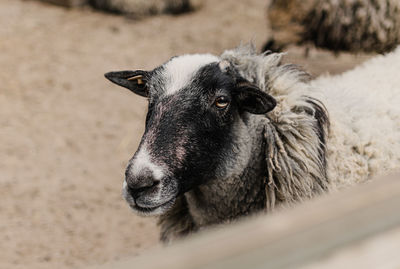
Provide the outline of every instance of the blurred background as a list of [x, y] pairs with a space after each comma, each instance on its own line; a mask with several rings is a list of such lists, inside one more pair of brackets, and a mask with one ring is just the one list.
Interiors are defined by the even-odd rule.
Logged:
[[[142, 133], [146, 111], [146, 100], [113, 85], [103, 77], [103, 73], [114, 70], [137, 69], [152, 69], [175, 55], [187, 53], [210, 53], [219, 54], [244, 42], [253, 41], [260, 50], [271, 35], [270, 25], [266, 17], [267, 0], [173, 1], [154, 0], [150, 1], [135, 1], [126, 13], [121, 10], [129, 0], [116, 0], [112, 6], [109, 1], [57, 0], [0, 0], [0, 232], [0, 268], [79, 268], [133, 256], [158, 245], [158, 230], [155, 219], [138, 217], [132, 213], [121, 197], [121, 190], [126, 164], [135, 151]], [[298, 64], [315, 76], [327, 73], [336, 74], [351, 68], [369, 58], [371, 54], [333, 53], [305, 45], [297, 46], [286, 47], [287, 60]], [[172, 3], [172, 7], [166, 6], [166, 2]]]

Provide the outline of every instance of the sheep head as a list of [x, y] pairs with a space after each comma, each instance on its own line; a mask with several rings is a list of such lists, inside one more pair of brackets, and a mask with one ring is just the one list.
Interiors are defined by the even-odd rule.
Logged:
[[151, 71], [123, 71], [106, 73], [106, 78], [119, 85], [127, 88], [133, 92], [148, 99], [148, 110], [144, 133], [137, 151], [131, 159], [127, 167], [123, 190], [123, 195], [133, 210], [142, 215], [161, 215], [173, 206], [178, 196], [211, 180], [222, 180], [232, 176], [232, 169], [226, 169], [227, 160], [233, 167], [241, 168], [236, 163], [243, 160], [235, 145], [237, 129], [244, 125], [243, 118], [251, 114], [264, 114], [272, 110], [276, 104], [275, 99], [261, 90], [253, 83], [240, 76], [230, 63], [212, 55], [183, 55], [172, 59]]

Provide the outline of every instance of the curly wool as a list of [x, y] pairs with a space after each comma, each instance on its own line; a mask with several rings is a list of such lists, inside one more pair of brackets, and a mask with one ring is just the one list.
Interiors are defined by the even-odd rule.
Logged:
[[[294, 66], [279, 64], [283, 54], [257, 55], [253, 47], [244, 47], [225, 52], [220, 58], [231, 60], [242, 75], [276, 98], [279, 104], [269, 116], [270, 121], [266, 123], [264, 136], [267, 143], [266, 158], [268, 166], [267, 192], [268, 208], [274, 207], [276, 195], [279, 201], [290, 202], [297, 201], [329, 189], [337, 189], [367, 180], [372, 177], [400, 167], [400, 80], [397, 79], [400, 68], [400, 47], [395, 51], [384, 56], [379, 56], [344, 74], [336, 76], [326, 76], [310, 82], [308, 80], [307, 74]], [[329, 116], [329, 120], [324, 118], [324, 129], [327, 134], [326, 141], [326, 160], [318, 158], [321, 152], [313, 117], [318, 111], [307, 101], [311, 96]], [[310, 109], [311, 113], [305, 113], [299, 110]], [[328, 171], [323, 170], [325, 160]]]
[[[277, 106], [269, 116], [269, 120], [264, 120], [264, 137], [267, 145], [265, 154], [267, 165], [268, 175], [265, 186], [266, 190], [266, 209], [273, 209], [276, 203], [292, 203], [312, 196], [327, 190], [329, 182], [326, 176], [324, 152], [324, 148], [315, 129], [315, 120], [314, 116], [317, 112], [315, 104], [319, 103], [318, 108], [325, 110], [316, 98], [310, 103], [310, 97], [318, 94], [306, 84], [309, 78], [308, 74], [293, 65], [281, 65], [282, 54], [258, 55], [253, 46], [242, 46], [237, 49], [226, 52], [220, 57], [224, 60], [228, 60], [239, 72], [243, 77], [259, 86], [263, 90], [272, 95], [278, 102]], [[324, 118], [322, 127], [324, 132], [328, 132], [328, 119]]]
[[400, 2], [397, 0], [341, 0], [337, 1], [329, 0], [309, 0], [305, 1], [293, 0], [273, 0], [268, 9], [268, 16], [273, 32], [273, 38], [274, 46], [278, 47], [282, 47], [291, 43], [301, 44], [310, 41], [319, 47], [327, 48], [336, 51], [348, 51], [385, 52], [393, 50], [400, 41]]
[[332, 180], [331, 188], [337, 189], [365, 181], [377, 175], [400, 168], [400, 81], [398, 77], [400, 66], [400, 46], [395, 51], [384, 56], [375, 57], [356, 68], [341, 75], [332, 77], [328, 76], [322, 77], [312, 82], [310, 86], [323, 90], [324, 96], [323, 100], [329, 112], [331, 123], [331, 130], [327, 142], [328, 177]]

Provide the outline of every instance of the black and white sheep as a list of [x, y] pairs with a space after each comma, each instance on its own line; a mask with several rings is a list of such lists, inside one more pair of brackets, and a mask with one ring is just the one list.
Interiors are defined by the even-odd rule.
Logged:
[[400, 42], [400, 1], [396, 0], [283, 0], [273, 0], [268, 8], [267, 13], [272, 31], [272, 37], [266, 45], [266, 49], [279, 50], [289, 44], [300, 44], [310, 42], [317, 46], [337, 51], [350, 51], [357, 52], [361, 51], [382, 53], [394, 49]]
[[134, 211], [142, 215], [160, 215], [161, 237], [164, 242], [210, 225], [228, 222], [243, 216], [297, 202], [334, 189], [364, 181], [377, 174], [382, 173], [400, 166], [400, 80], [397, 75], [400, 68], [400, 49], [389, 55], [371, 60], [364, 66], [340, 76], [309, 82], [308, 75], [295, 66], [281, 63], [282, 54], [257, 54], [251, 46], [244, 46], [223, 53], [220, 57], [212, 55], [186, 55], [175, 57], [151, 71], [124, 71], [107, 73], [106, 77], [113, 82], [147, 98], [149, 103], [144, 134], [138, 149], [127, 167], [123, 190], [124, 197]]

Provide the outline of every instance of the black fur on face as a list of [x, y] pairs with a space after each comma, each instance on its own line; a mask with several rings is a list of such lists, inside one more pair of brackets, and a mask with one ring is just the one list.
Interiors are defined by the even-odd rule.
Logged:
[[[172, 95], [165, 96], [157, 91], [150, 92], [150, 101], [146, 124], [146, 131], [143, 137], [150, 146], [150, 151], [157, 155], [156, 159], [168, 165], [170, 171], [178, 181], [179, 193], [185, 192], [216, 177], [216, 171], [224, 161], [231, 149], [236, 133], [233, 127], [235, 121], [244, 113], [249, 110], [255, 113], [259, 110], [268, 112], [275, 105], [274, 100], [243, 79], [233, 69], [221, 70], [218, 63], [212, 63], [201, 68], [193, 77], [191, 83], [181, 90]], [[255, 91], [251, 97], [247, 96], [247, 91]], [[220, 100], [224, 101], [224, 107], [218, 106]]]
[[[143, 139], [148, 141], [151, 152], [163, 163], [167, 164], [169, 170], [179, 182], [179, 194], [184, 192], [215, 177], [215, 172], [224, 153], [229, 149], [233, 134], [231, 130], [233, 122], [239, 115], [239, 109], [234, 97], [235, 80], [221, 72], [215, 63], [200, 69], [189, 86], [172, 95], [166, 96], [150, 96], [150, 101], [145, 133]], [[229, 104], [222, 108], [216, 105], [217, 99], [222, 99]]]
[[[222, 68], [220, 63], [214, 62], [202, 66], [194, 73], [186, 85], [171, 94], [166, 88], [168, 76], [162, 66], [150, 72], [143, 74], [146, 79], [146, 85], [139, 85], [146, 90], [146, 95], [149, 101], [145, 132], [138, 150], [130, 163], [137, 171], [142, 164], [135, 168], [136, 156], [145, 149], [151, 163], [148, 167], [157, 166], [163, 171], [161, 179], [154, 180], [156, 185], [150, 183], [145, 187], [159, 188], [151, 192], [138, 188], [145, 195], [152, 195], [154, 199], [148, 206], [152, 208], [160, 203], [154, 202], [156, 196], [165, 202], [162, 198], [167, 191], [177, 196], [211, 180], [217, 180], [223, 176], [223, 166], [227, 158], [232, 158], [234, 143], [239, 132], [235, 128], [236, 124], [246, 113], [261, 114], [267, 113], [275, 107], [276, 103], [273, 98], [249, 82], [245, 80], [230, 66]], [[131, 90], [137, 93], [137, 83], [133, 83]], [[129, 187], [131, 182], [126, 178]], [[127, 83], [119, 83], [125, 87]], [[139, 172], [133, 170], [132, 175]], [[123, 75], [127, 77], [126, 70]], [[113, 72], [114, 76], [119, 72]], [[134, 196], [138, 194], [130, 192]], [[134, 203], [132, 199], [126, 199]]]

